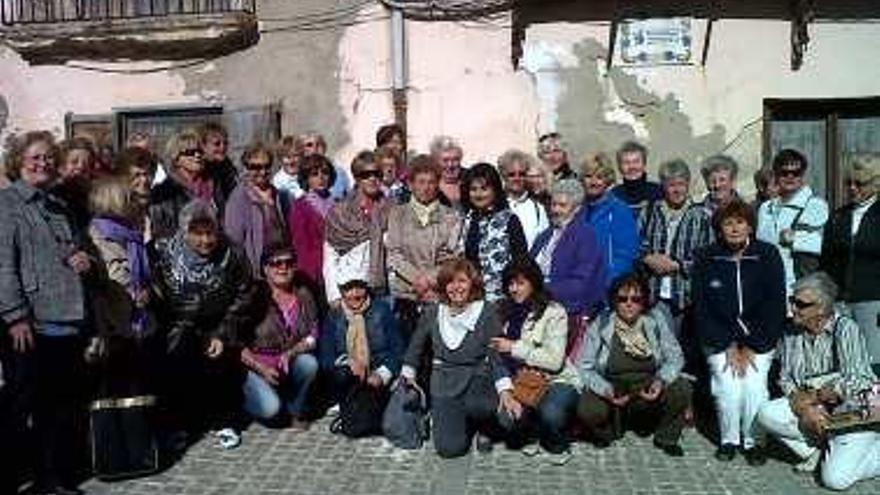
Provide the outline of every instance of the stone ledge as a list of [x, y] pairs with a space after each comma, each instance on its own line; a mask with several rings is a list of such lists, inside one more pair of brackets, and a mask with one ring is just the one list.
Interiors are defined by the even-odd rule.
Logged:
[[0, 28], [0, 33], [6, 44], [19, 53], [24, 59], [32, 64], [62, 64], [70, 60], [90, 60], [114, 62], [151, 60], [164, 61], [216, 57], [244, 49], [259, 42], [258, 22], [255, 15], [243, 12], [231, 12], [195, 15], [174, 15], [93, 21], [68, 21], [56, 23], [24, 24]]

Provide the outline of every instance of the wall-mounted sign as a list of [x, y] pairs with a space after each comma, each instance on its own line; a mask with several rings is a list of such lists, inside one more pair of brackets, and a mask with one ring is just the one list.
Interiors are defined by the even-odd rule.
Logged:
[[692, 60], [693, 47], [692, 24], [692, 18], [666, 18], [660, 19], [626, 20], [621, 23], [619, 34], [621, 59], [624, 64], [631, 65], [665, 65], [690, 64]]

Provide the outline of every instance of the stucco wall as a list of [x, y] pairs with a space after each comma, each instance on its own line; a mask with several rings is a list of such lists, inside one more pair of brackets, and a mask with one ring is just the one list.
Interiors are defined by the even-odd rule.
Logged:
[[[759, 165], [761, 146], [761, 115], [763, 98], [816, 98], [868, 96], [880, 93], [880, 65], [873, 60], [880, 49], [880, 24], [817, 24], [810, 27], [812, 39], [800, 72], [789, 71], [789, 23], [769, 21], [720, 21], [714, 25], [707, 65], [606, 69], [608, 23], [535, 25], [528, 28], [521, 68], [514, 72], [510, 62], [510, 19], [503, 17], [475, 23], [407, 21], [410, 148], [424, 151], [433, 135], [448, 134], [459, 138], [465, 149], [465, 161], [492, 160], [510, 146], [533, 151], [537, 136], [552, 129], [563, 132], [575, 158], [592, 151], [612, 151], [624, 139], [638, 138], [650, 146], [652, 169], [663, 160], [679, 155], [693, 163], [710, 154], [725, 151], [736, 156], [749, 171]], [[385, 11], [373, 5], [338, 18], [339, 28], [303, 29], [296, 17], [329, 9], [321, 0], [305, 0], [292, 4], [283, 0], [261, 0], [259, 12], [264, 29], [294, 25], [294, 29], [265, 33], [257, 46], [192, 68], [144, 75], [106, 75], [59, 67], [30, 67], [6, 48], [0, 48], [0, 108], [9, 107], [4, 131], [0, 114], [0, 133], [18, 129], [48, 128], [61, 132], [64, 112], [103, 113], [114, 107], [216, 101], [232, 106], [283, 103], [283, 133], [317, 129], [325, 133], [336, 160], [346, 164], [358, 149], [372, 146], [376, 127], [393, 119], [391, 96], [390, 24]], [[697, 60], [704, 24], [698, 24], [695, 30]], [[745, 192], [751, 189], [749, 174], [743, 173], [740, 186]]]

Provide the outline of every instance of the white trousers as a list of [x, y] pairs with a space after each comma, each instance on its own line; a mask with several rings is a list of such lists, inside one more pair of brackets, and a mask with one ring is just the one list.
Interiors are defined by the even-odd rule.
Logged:
[[[880, 432], [856, 432], [837, 436], [830, 439], [821, 471], [822, 483], [829, 488], [836, 490], [846, 490], [856, 482], [880, 476]], [[780, 398], [766, 403], [761, 407], [758, 417], [758, 421], [761, 427], [770, 434], [778, 438], [798, 456], [805, 459], [817, 451], [817, 448], [808, 444], [803, 434], [798, 427], [798, 420], [792, 411], [786, 398]]]
[[772, 361], [773, 351], [762, 354], [755, 354], [754, 359], [754, 367], [749, 366], [743, 376], [736, 376], [732, 368], [727, 365], [726, 351], [708, 356], [708, 364], [711, 377], [711, 392], [714, 398], [718, 415], [722, 444], [740, 445], [747, 450], [755, 445], [758, 432], [755, 419], [761, 406], [769, 399], [768, 383], [768, 374]]
[[760, 408], [757, 419], [760, 426], [764, 431], [777, 438], [803, 460], [814, 454], [818, 449], [807, 442], [806, 438], [798, 426], [798, 419], [792, 411], [787, 398], [780, 398], [764, 403]]

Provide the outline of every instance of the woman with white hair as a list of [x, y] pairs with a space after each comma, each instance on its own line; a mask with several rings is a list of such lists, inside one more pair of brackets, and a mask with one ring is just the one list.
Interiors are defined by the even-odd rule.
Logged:
[[[785, 335], [780, 348], [781, 373], [779, 383], [785, 396], [766, 403], [760, 409], [758, 419], [760, 425], [790, 448], [803, 461], [794, 468], [802, 472], [813, 472], [823, 455], [820, 446], [829, 422], [829, 414], [836, 405], [855, 399], [876, 380], [871, 370], [859, 328], [855, 321], [835, 308], [837, 286], [826, 273], [817, 272], [799, 279], [795, 284], [790, 302], [793, 310], [793, 322], [798, 330]], [[830, 488], [840, 490], [847, 488], [858, 481], [880, 475], [880, 433], [867, 431], [849, 433], [828, 438], [826, 455], [821, 474], [823, 483]]]
[[593, 227], [583, 219], [584, 210], [582, 206], [585, 194], [582, 185], [575, 179], [566, 179], [554, 183], [551, 187], [551, 226], [538, 236], [530, 252], [541, 270], [550, 293], [564, 307], [569, 317], [570, 327], [568, 355], [578, 354], [580, 338], [584, 328], [584, 318], [593, 315], [603, 299], [606, 265]]
[[437, 136], [430, 142], [430, 155], [441, 168], [440, 195], [440, 200], [442, 204], [458, 209], [460, 202], [460, 187], [462, 176], [462, 165], [463, 151], [461, 146], [454, 138], [447, 136]]
[[529, 248], [533, 245], [536, 237], [548, 227], [549, 223], [546, 209], [540, 202], [530, 196], [526, 184], [528, 171], [533, 165], [535, 161], [531, 156], [524, 152], [513, 149], [505, 152], [498, 160], [498, 168], [504, 182], [504, 186], [511, 211], [520, 219]]
[[866, 153], [852, 156], [846, 178], [851, 203], [836, 211], [826, 226], [823, 242], [821, 264], [823, 270], [827, 271], [841, 288], [841, 298], [847, 302], [863, 334], [875, 373], [880, 373], [880, 288], [880, 233], [880, 203], [877, 198], [880, 187], [880, 153]]

